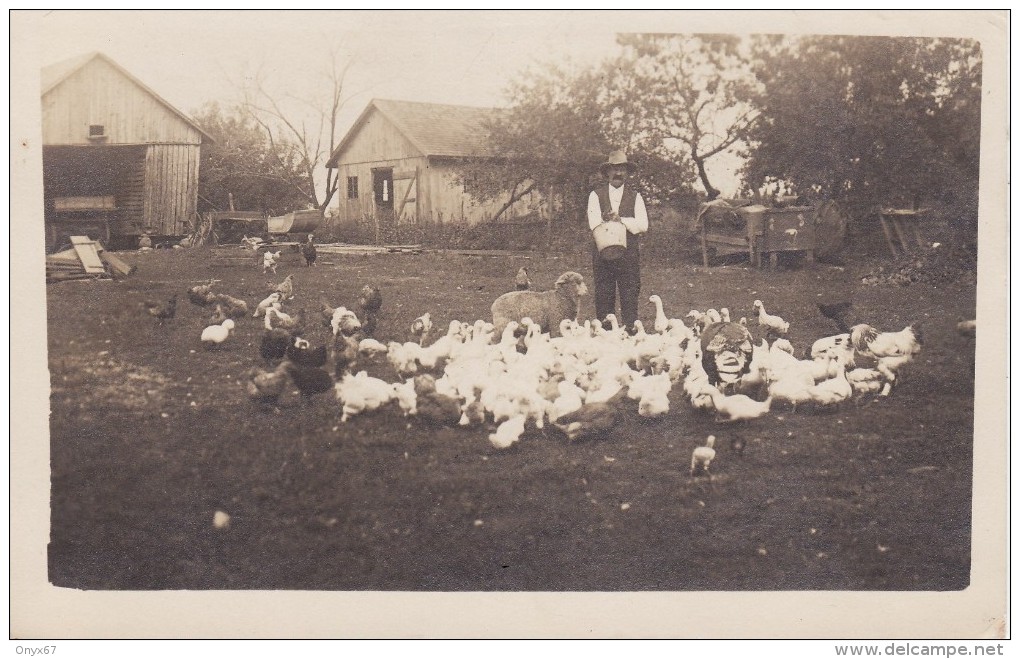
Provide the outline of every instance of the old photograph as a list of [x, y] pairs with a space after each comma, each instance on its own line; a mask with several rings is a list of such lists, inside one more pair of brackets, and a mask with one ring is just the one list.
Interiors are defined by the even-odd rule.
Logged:
[[[16, 11], [11, 14], [12, 200], [12, 265], [12, 347], [31, 377], [22, 387], [12, 378], [12, 587], [12, 636], [219, 637], [211, 620], [196, 621], [173, 596], [187, 594], [202, 607], [260, 605], [227, 636], [814, 638], [1001, 637], [1006, 634], [1006, 161], [1006, 12], [396, 11]], [[310, 591], [327, 598], [336, 614], [294, 627]], [[737, 605], [760, 613], [745, 622], [716, 618], [694, 627], [691, 611], [732, 611]], [[124, 613], [75, 618], [98, 595]], [[869, 607], [870, 597], [913, 598], [914, 607]], [[605, 602], [632, 612], [606, 621]]]

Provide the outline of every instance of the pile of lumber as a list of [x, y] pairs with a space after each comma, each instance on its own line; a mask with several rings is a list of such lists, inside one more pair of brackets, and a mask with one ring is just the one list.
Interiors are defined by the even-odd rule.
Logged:
[[133, 273], [136, 267], [128, 264], [115, 255], [105, 250], [100, 242], [84, 236], [71, 236], [72, 248], [46, 256], [46, 283], [73, 280], [82, 280], [109, 279], [117, 277], [125, 277]]

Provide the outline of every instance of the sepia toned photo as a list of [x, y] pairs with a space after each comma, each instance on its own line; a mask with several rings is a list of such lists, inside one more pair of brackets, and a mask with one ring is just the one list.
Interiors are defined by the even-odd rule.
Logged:
[[[23, 303], [29, 320], [12, 329], [12, 353], [32, 376], [12, 394], [12, 475], [12, 638], [416, 637], [785, 638], [1004, 638], [1006, 629], [1006, 226], [1005, 12], [636, 12], [302, 11], [16, 11], [12, 13], [12, 320]], [[212, 607], [242, 621], [230, 627], [195, 614]], [[740, 609], [761, 612], [745, 622], [720, 613]], [[122, 613], [95, 616], [99, 600]]]

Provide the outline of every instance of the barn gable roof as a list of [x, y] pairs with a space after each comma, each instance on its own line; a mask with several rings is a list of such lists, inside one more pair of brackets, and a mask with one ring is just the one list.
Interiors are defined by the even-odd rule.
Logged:
[[121, 66], [102, 52], [94, 51], [46, 66], [41, 69], [41, 96], [44, 96], [76, 72], [95, 59], [101, 59], [141, 88], [187, 124], [202, 134], [203, 138], [211, 143], [216, 140], [204, 130], [192, 119], [175, 107]]
[[337, 167], [341, 155], [373, 111], [377, 111], [385, 117], [425, 156], [456, 157], [491, 157], [487, 144], [488, 131], [486, 123], [500, 116], [502, 111], [496, 108], [478, 107], [380, 99], [372, 99], [333, 152], [326, 166], [331, 169]]

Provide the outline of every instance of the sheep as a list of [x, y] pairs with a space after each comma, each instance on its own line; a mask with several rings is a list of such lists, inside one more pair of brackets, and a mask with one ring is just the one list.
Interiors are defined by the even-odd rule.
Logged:
[[541, 327], [542, 332], [548, 332], [553, 336], [559, 336], [560, 324], [564, 319], [577, 320], [580, 297], [587, 294], [587, 288], [581, 275], [575, 272], [565, 272], [556, 280], [554, 290], [540, 292], [528, 290], [514, 291], [504, 294], [497, 298], [491, 307], [495, 334], [501, 334], [511, 320], [519, 323], [525, 316]]

